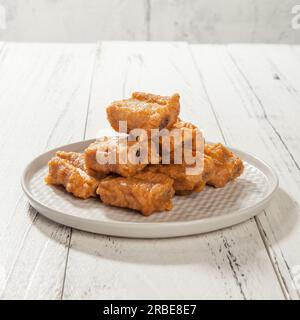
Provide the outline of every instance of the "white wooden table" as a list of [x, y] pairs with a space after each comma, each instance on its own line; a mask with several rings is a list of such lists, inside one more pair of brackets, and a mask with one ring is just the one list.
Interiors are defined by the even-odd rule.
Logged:
[[[96, 44], [32, 44], [0, 43], [0, 144], [1, 148], [0, 165], [0, 296], [9, 299], [89, 299], [139, 298], [252, 299], [300, 299], [300, 223], [299, 218], [300, 184], [300, 135], [299, 130], [300, 108], [300, 46], [270, 45], [189, 45], [185, 43], [164, 43], [105, 42]], [[199, 124], [209, 140], [225, 142], [261, 157], [275, 168], [280, 178], [280, 189], [270, 207], [255, 218], [234, 227], [204, 235], [162, 240], [123, 239], [92, 234], [68, 228], [49, 221], [30, 207], [20, 187], [20, 177], [26, 163], [38, 154], [55, 147], [85, 138], [92, 138], [102, 126], [106, 125], [105, 106], [113, 100], [128, 96], [134, 89], [164, 94], [179, 92], [182, 98], [182, 118]]]

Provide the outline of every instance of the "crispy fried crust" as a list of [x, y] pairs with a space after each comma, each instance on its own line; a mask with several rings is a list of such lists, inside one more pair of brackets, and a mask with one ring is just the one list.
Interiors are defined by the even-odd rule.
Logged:
[[[128, 141], [127, 138], [105, 137], [92, 143], [84, 152], [85, 164], [89, 174], [93, 175], [98, 174], [98, 177], [104, 177], [110, 173], [116, 173], [126, 177], [132, 176], [139, 172], [145, 168], [150, 154], [150, 148], [146, 149], [146, 144], [142, 145], [135, 141]], [[144, 157], [140, 161], [146, 163], [136, 163], [132, 161], [131, 155], [133, 156], [139, 154], [140, 156], [144, 152]], [[106, 159], [110, 162], [114, 161], [116, 163], [106, 163], [99, 160]], [[127, 157], [127, 161], [122, 164], [122, 159], [126, 160], [125, 156]], [[145, 149], [142, 149], [144, 145]]]
[[207, 184], [208, 184], [218, 188], [223, 187], [230, 181], [236, 178], [242, 174], [244, 167], [242, 160], [238, 157], [232, 152], [222, 145], [223, 144], [217, 143], [219, 144], [205, 144], [205, 148], [204, 150], [207, 160], [207, 165], [209, 164], [211, 167], [210, 173], [206, 176]]
[[64, 186], [67, 191], [71, 193], [75, 196], [80, 198], [85, 199], [96, 196], [96, 190], [98, 186], [99, 182], [95, 178], [91, 177], [83, 170], [71, 164], [68, 160], [56, 156], [50, 160], [48, 164], [49, 168], [49, 172], [47, 177], [45, 179], [45, 183], [53, 185], [60, 185]]
[[199, 135], [199, 131], [198, 127], [193, 124], [189, 122], [184, 121], [178, 118], [178, 119], [174, 124], [171, 129], [178, 129], [181, 131], [182, 139], [183, 142], [186, 142], [187, 139], [186, 138], [187, 135], [184, 133], [189, 131], [191, 134], [192, 141], [191, 142], [192, 150], [195, 151], [196, 151], [196, 138], [198, 133]]
[[[47, 184], [64, 186], [67, 191], [80, 198], [85, 199], [99, 195], [104, 204], [133, 209], [139, 211], [146, 216], [158, 211], [172, 210], [172, 203], [171, 198], [175, 195], [187, 195], [193, 192], [199, 192], [203, 190], [206, 184], [219, 188], [224, 186], [229, 182], [242, 174], [244, 168], [242, 160], [221, 144], [204, 144], [200, 130], [194, 125], [178, 118], [180, 107], [178, 93], [169, 97], [140, 92], [134, 92], [130, 98], [113, 102], [107, 109], [107, 117], [114, 130], [119, 131], [119, 121], [127, 121], [127, 133], [132, 133], [126, 137], [104, 137], [91, 144], [83, 153], [58, 151], [55, 156], [49, 162], [49, 173], [45, 180]], [[170, 154], [171, 164], [165, 164], [161, 161], [155, 162], [160, 164], [147, 164], [160, 159], [160, 154], [166, 146], [162, 144], [163, 128], [170, 130], [170, 143], [167, 147]], [[190, 156], [197, 157], [197, 166], [188, 164], [188, 158], [182, 159], [184, 164], [177, 164], [175, 154], [184, 150], [184, 146], [190, 148]], [[150, 138], [151, 129], [159, 129], [161, 133], [153, 137], [160, 143], [159, 150], [155, 150]], [[134, 133], [129, 131], [135, 129], [146, 129], [148, 137], [140, 137], [132, 140]], [[178, 141], [173, 138], [178, 134], [181, 139]], [[201, 162], [202, 166], [198, 167], [200, 158]], [[178, 130], [176, 134], [171, 131]]]
[[84, 154], [82, 153], [73, 152], [57, 151], [56, 154], [56, 156], [62, 159], [64, 159], [71, 163], [74, 166], [81, 169], [82, 170], [86, 171], [85, 161], [84, 158]]
[[175, 181], [173, 186], [177, 195], [184, 195], [193, 192], [199, 192], [203, 190], [205, 183], [202, 178], [202, 172], [196, 175], [188, 175], [186, 171], [187, 166], [183, 164], [174, 164], [164, 165], [158, 164], [160, 165], [152, 165], [148, 166], [145, 170], [147, 171], [165, 174], [169, 177]]
[[151, 165], [146, 168], [145, 171], [157, 172], [165, 174], [174, 180], [174, 188], [177, 195], [187, 195], [193, 192], [201, 192], [204, 188], [206, 184], [216, 187], [223, 187], [230, 181], [236, 178], [242, 174], [244, 168], [241, 159], [236, 156], [221, 144], [210, 145], [206, 144], [205, 147], [205, 153], [203, 159], [203, 171], [196, 175], [187, 174], [186, 170], [189, 166], [183, 164], [155, 165]]
[[184, 148], [188, 148], [194, 154], [197, 152], [203, 152], [203, 148], [204, 140], [200, 131], [197, 126], [189, 122], [183, 121], [179, 118], [170, 129], [170, 140], [166, 139], [166, 142], [163, 142], [163, 137], [161, 136], [159, 140], [160, 144], [160, 152], [162, 153], [163, 147], [166, 152], [169, 152], [170, 156], [170, 163], [174, 163], [175, 155], [175, 151], [179, 152], [181, 150], [183, 158], [184, 154]]
[[171, 128], [176, 121], [180, 110], [180, 106], [179, 101], [180, 97], [177, 93], [170, 97], [166, 97], [147, 93], [138, 92], [134, 92], [129, 100], [127, 99], [113, 102], [111, 105], [107, 107], [107, 117], [114, 130], [119, 131], [119, 121], [127, 121], [127, 133], [136, 128], [143, 129], [150, 133], [151, 129]]
[[156, 211], [172, 210], [172, 204], [171, 199], [174, 195], [173, 180], [165, 175], [151, 172], [144, 172], [128, 178], [120, 177], [107, 177], [100, 182], [97, 191], [103, 203], [114, 206], [130, 208], [139, 211], [144, 215], [147, 216]]

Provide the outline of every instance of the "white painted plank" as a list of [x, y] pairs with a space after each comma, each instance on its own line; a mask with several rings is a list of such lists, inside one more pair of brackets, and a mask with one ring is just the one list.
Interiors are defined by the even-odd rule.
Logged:
[[87, 110], [92, 69], [95, 57], [96, 45], [17, 44], [5, 44], [0, 56], [0, 112], [1, 116], [0, 139], [1, 150], [0, 165], [0, 184], [1, 208], [0, 231], [0, 265], [4, 279], [1, 283], [0, 294], [2, 298], [11, 299], [19, 298], [36, 299], [60, 299], [62, 290], [70, 231], [68, 228], [56, 224], [40, 216], [29, 205], [20, 187], [20, 177], [25, 166], [32, 158], [48, 149], [77, 140], [81, 140], [84, 134], [85, 118]]
[[299, 43], [300, 37], [299, 31], [292, 28], [291, 22], [296, 13], [292, 14], [292, 8], [300, 2], [296, 0], [227, 0], [225, 5], [219, 0], [100, 0], [12, 0], [0, 0], [0, 10], [4, 8], [6, 12], [6, 23], [0, 23], [0, 39], [11, 41], [33, 41], [92, 42], [98, 40], [148, 40], [187, 41], [197, 43], [231, 43], [235, 42], [252, 43]]
[[[245, 54], [237, 45], [230, 48], [231, 54], [240, 66], [240, 71], [247, 77], [249, 82], [255, 89], [256, 95], [264, 107], [264, 112], [274, 131], [281, 142], [286, 155], [293, 162], [292, 166], [287, 163], [285, 169], [290, 175], [287, 179], [287, 173], [280, 176], [282, 192], [281, 196], [276, 207], [276, 213], [271, 215], [261, 221], [262, 225], [267, 233], [269, 243], [274, 244], [272, 248], [274, 257], [281, 274], [288, 274], [284, 279], [287, 287], [292, 297], [300, 298], [300, 283], [299, 279], [300, 261], [299, 247], [300, 243], [300, 225], [298, 217], [300, 212], [299, 208], [300, 200], [300, 150], [299, 145], [300, 141], [299, 126], [298, 120], [300, 116], [300, 93], [299, 74], [300, 70], [299, 57], [291, 53], [288, 47], [284, 46], [254, 46], [250, 51], [246, 46], [247, 56], [252, 60], [256, 59], [253, 68], [246, 68], [243, 62]], [[264, 73], [263, 77], [256, 78], [254, 72], [262, 69]], [[277, 53], [271, 53], [274, 49]]]
[[[94, 80], [93, 89], [91, 93], [91, 104], [89, 109], [87, 130], [86, 131], [86, 138], [93, 138], [100, 128], [111, 127], [106, 119], [106, 113], [105, 108], [111, 101], [130, 96], [131, 92], [136, 91], [143, 90], [147, 92], [154, 92], [160, 94], [171, 94], [175, 92], [179, 92], [181, 96], [181, 114], [182, 118], [192, 121], [201, 126], [207, 136], [211, 139], [217, 141], [222, 139], [220, 133], [215, 127], [216, 122], [213, 114], [210, 109], [200, 82], [198, 74], [195, 69], [191, 56], [184, 43], [176, 43], [166, 44], [158, 42], [152, 42], [149, 44], [145, 42], [104, 42], [98, 57], [97, 69], [94, 76]], [[102, 91], [100, 88], [106, 88]], [[195, 117], [195, 109], [197, 116]], [[185, 71], [187, 68], [189, 72]]]
[[[267, 46], [246, 46], [230, 47], [230, 55], [224, 46], [202, 46], [194, 45], [192, 49], [212, 104], [226, 140], [230, 144], [255, 154], [271, 164], [276, 170], [280, 178], [280, 189], [270, 207], [266, 210], [266, 214], [259, 215], [257, 221], [261, 229], [263, 238], [267, 246], [279, 278], [284, 288], [286, 296], [293, 299], [299, 298], [295, 285], [297, 283], [296, 274], [292, 275], [292, 270], [299, 262], [299, 231], [300, 225], [297, 218], [299, 214], [299, 195], [300, 177], [298, 168], [290, 153], [295, 151], [286, 147], [292, 144], [291, 135], [294, 129], [288, 129], [288, 124], [292, 127], [291, 118], [297, 114], [294, 93], [290, 94], [286, 87], [286, 83], [282, 83], [273, 76], [278, 72], [267, 59], [267, 52], [275, 48]], [[289, 58], [295, 66], [298, 62], [290, 56], [284, 55], [282, 62]], [[284, 113], [284, 108], [295, 110], [293, 114]], [[294, 134], [293, 139], [299, 140], [299, 134]], [[293, 77], [286, 77], [294, 82]]]
[[[204, 235], [176, 239], [156, 240], [122, 239], [89, 234], [73, 230], [66, 274], [63, 299], [93, 298], [97, 299], [154, 298], [158, 299], [169, 298], [219, 298], [237, 299], [266, 298], [282, 299], [283, 295], [255, 222], [251, 220], [247, 222], [225, 230]], [[208, 138], [216, 141], [223, 140], [211, 110], [190, 52], [187, 45], [180, 43], [104, 43], [98, 56], [92, 90], [87, 129], [87, 138], [94, 137], [100, 128], [108, 126], [105, 114], [105, 106], [112, 100], [126, 97], [135, 89], [167, 94], [177, 91], [182, 94], [182, 118], [198, 123], [203, 127]]]
[[[300, 117], [300, 110], [299, 106], [300, 100], [300, 95], [290, 83], [284, 81], [284, 77], [280, 82], [276, 78], [280, 73], [277, 67], [268, 57], [269, 50], [276, 50], [278, 46], [270, 47], [261, 45], [257, 46], [234, 46], [229, 46], [229, 51], [241, 72], [246, 77], [249, 84], [253, 89], [259, 101], [265, 117], [276, 132], [278, 136], [285, 145], [286, 149], [290, 151], [300, 169], [300, 137], [298, 128], [298, 120]], [[293, 74], [299, 73], [299, 64], [296, 57], [289, 56], [285, 54], [284, 57], [290, 61], [289, 63], [294, 63], [294, 70]]]
[[1, 4], [6, 10], [7, 21], [5, 30], [0, 28], [0, 38], [9, 41], [62, 42], [94, 42], [98, 40], [145, 40], [147, 33], [147, 20], [145, 19], [147, 8], [147, 0], [75, 0], [62, 0], [58, 1], [48, 0], [30, 1], [32, 0], [1, 0]]
[[297, 0], [246, 0], [242, 1], [236, 0], [227, 0], [225, 6], [223, 1], [213, 0], [163, 0], [150, 0], [151, 7], [150, 24], [150, 40], [184, 40], [193, 43], [236, 43], [240, 42], [245, 43], [299, 43], [300, 33], [292, 28], [291, 23], [293, 16], [291, 12], [292, 8], [297, 4]]

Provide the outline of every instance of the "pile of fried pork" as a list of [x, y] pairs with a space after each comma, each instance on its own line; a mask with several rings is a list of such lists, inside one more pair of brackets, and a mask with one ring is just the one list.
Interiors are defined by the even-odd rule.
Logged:
[[[119, 132], [121, 128], [120, 124], [125, 123], [127, 135], [107, 137], [103, 137], [96, 140], [82, 153], [58, 151], [48, 164], [50, 170], [44, 181], [50, 185], [62, 185], [66, 191], [81, 199], [99, 198], [104, 204], [136, 210], [147, 216], [155, 212], [172, 210], [172, 199], [174, 195], [186, 196], [194, 192], [201, 192], [207, 185], [217, 188], [222, 188], [228, 183], [242, 174], [244, 167], [240, 158], [235, 155], [221, 144], [203, 144], [202, 148], [197, 149], [196, 138], [200, 136], [200, 130], [191, 123], [183, 121], [179, 118], [180, 106], [180, 98], [178, 94], [167, 97], [146, 93], [136, 92], [128, 99], [113, 102], [106, 110], [108, 119], [113, 129]], [[180, 164], [175, 158], [178, 150], [183, 153], [185, 141], [191, 150], [191, 154], [195, 157], [200, 156], [202, 167], [196, 173], [192, 171], [194, 164], [188, 164], [183, 157]], [[171, 131], [177, 129], [181, 134], [180, 144], [176, 143], [174, 139], [170, 139], [167, 148], [163, 144], [160, 136], [158, 149], [153, 142], [153, 132], [159, 133], [166, 129]], [[132, 138], [132, 132], [137, 129], [142, 129], [147, 135]], [[163, 161], [165, 157], [162, 157], [163, 147], [168, 151], [169, 156], [168, 161]], [[189, 129], [189, 141], [186, 141], [185, 133]], [[99, 159], [111, 159], [115, 161], [99, 161]], [[136, 156], [133, 162], [129, 160], [132, 155]]]

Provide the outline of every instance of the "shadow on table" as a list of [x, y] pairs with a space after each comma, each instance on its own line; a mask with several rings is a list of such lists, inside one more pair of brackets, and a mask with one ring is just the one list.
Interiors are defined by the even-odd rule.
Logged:
[[[245, 261], [248, 265], [259, 254], [261, 250], [265, 250], [256, 227], [256, 223], [252, 218], [251, 220], [229, 228], [205, 234], [183, 237], [164, 239], [131, 239], [100, 235], [95, 234], [73, 229], [71, 243], [71, 249], [90, 255], [104, 259], [114, 260], [132, 263], [165, 265], [172, 264], [193, 264], [195, 263], [220, 265], [229, 259], [233, 260], [237, 258], [242, 260], [249, 256], [250, 260]], [[272, 230], [273, 237], [268, 237], [268, 243], [272, 246], [275, 241], [279, 241], [291, 233], [297, 222], [299, 213], [299, 208], [297, 203], [284, 190], [279, 189], [275, 197], [270, 206], [266, 211], [267, 215], [261, 220], [268, 224], [267, 228]], [[56, 238], [53, 234], [53, 227], [49, 229], [49, 223], [56, 225], [49, 220], [40, 216], [40, 223], [35, 224], [41, 231], [53, 239], [61, 242], [61, 238]], [[66, 233], [68, 228], [64, 227]], [[272, 213], [273, 217], [269, 217]]]
[[287, 193], [281, 188], [279, 188], [270, 204], [267, 208], [264, 213], [261, 213], [258, 217], [263, 227], [265, 232], [269, 229], [272, 233], [273, 237], [269, 237], [267, 233], [269, 245], [270, 243], [271, 247], [274, 243], [279, 241], [287, 236], [292, 233], [293, 230], [297, 224], [299, 217], [300, 211], [299, 204]]

